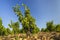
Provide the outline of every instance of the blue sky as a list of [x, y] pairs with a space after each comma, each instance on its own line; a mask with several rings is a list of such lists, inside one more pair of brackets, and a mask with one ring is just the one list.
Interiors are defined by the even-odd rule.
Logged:
[[[12, 7], [16, 5], [17, 4], [21, 5], [23, 3], [25, 4], [30, 8], [31, 14], [36, 20], [36, 23], [39, 28], [45, 28], [46, 26], [46, 22], [53, 20], [54, 22], [54, 24], [60, 24], [60, 0], [19, 0], [21, 1], [17, 0], [0, 0], [0, 17], [2, 18], [3, 24], [5, 27], [8, 27], [9, 22], [10, 24], [10, 20], [12, 20], [14, 22], [18, 21], [18, 17], [14, 14]], [[23, 7], [21, 6], [21, 9], [23, 13]]]

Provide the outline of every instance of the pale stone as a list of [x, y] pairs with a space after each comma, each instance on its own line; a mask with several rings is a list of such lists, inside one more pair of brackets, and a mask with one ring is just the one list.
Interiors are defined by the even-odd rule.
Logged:
[[38, 39], [36, 40], [40, 40], [42, 39]]
[[22, 38], [18, 39], [21, 40], [22, 40]]
[[34, 37], [37, 39], [37, 36]]
[[43, 36], [42, 40], [46, 40], [46, 36]]
[[53, 40], [55, 39], [51, 39], [49, 40]]
[[11, 38], [11, 40], [15, 40], [15, 38]]
[[26, 40], [28, 39], [23, 39]]

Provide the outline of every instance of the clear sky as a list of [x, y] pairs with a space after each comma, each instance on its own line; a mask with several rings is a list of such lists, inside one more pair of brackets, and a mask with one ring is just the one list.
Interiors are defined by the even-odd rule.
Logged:
[[[16, 5], [17, 4], [21, 5], [23, 2], [25, 4], [30, 8], [31, 14], [36, 20], [36, 23], [39, 28], [46, 27], [46, 22], [53, 20], [55, 24], [59, 24], [60, 22], [60, 0], [0, 0], [0, 17], [2, 18], [3, 24], [5, 27], [8, 27], [8, 25], [10, 22], [11, 19], [13, 22], [16, 22], [18, 19], [16, 15], [14, 13], [12, 7]], [[23, 8], [21, 8], [21, 9], [23, 13]]]

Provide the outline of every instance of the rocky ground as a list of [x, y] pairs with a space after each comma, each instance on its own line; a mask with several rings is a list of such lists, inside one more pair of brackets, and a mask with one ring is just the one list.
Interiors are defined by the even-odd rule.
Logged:
[[60, 40], [60, 33], [59, 32], [55, 33], [57, 32], [40, 32], [36, 34], [30, 34], [30, 36], [29, 36], [25, 34], [19, 34], [6, 36], [0, 36], [0, 40]]

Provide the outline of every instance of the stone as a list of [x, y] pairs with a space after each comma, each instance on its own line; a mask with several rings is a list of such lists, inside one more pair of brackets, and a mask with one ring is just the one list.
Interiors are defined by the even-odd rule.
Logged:
[[24, 39], [22, 38], [18, 39], [20, 40]]

